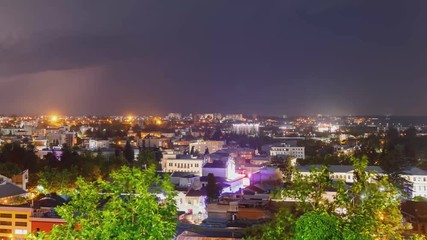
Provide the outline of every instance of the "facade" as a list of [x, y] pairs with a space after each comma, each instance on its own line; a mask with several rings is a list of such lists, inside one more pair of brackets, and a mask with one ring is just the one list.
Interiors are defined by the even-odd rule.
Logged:
[[24, 240], [26, 239], [26, 235], [31, 232], [31, 228], [30, 217], [32, 212], [32, 208], [22, 207], [18, 207], [0, 206], [0, 239], [5, 239]]
[[243, 115], [241, 114], [226, 114], [223, 119], [224, 120], [239, 121], [243, 121]]
[[413, 168], [406, 169], [402, 175], [401, 176], [409, 182], [409, 187], [408, 192], [410, 193], [410, 197], [413, 198], [417, 196], [426, 197], [427, 197], [427, 171], [425, 171], [416, 167], [411, 167]]
[[92, 138], [89, 142], [88, 149], [92, 151], [95, 151], [99, 149], [104, 149], [109, 148], [110, 142], [109, 140], [94, 140]]
[[[341, 180], [347, 183], [354, 183], [354, 169], [352, 165], [330, 165], [327, 169], [331, 172], [329, 177], [333, 180]], [[306, 165], [304, 166], [297, 166], [298, 169], [302, 175], [308, 175], [310, 174], [310, 170], [314, 168], [320, 169], [324, 166], [320, 165]], [[370, 171], [374, 172], [378, 175], [382, 175], [383, 171], [380, 167], [376, 166], [367, 166], [366, 171]], [[371, 179], [372, 182], [375, 179]]]
[[257, 136], [259, 133], [260, 124], [258, 123], [241, 123], [237, 124], [233, 124], [232, 127], [232, 132], [239, 135], [244, 135]]
[[27, 186], [29, 179], [29, 173], [28, 169], [27, 169], [16, 175], [12, 177], [12, 182], [16, 185], [24, 190], [28, 190], [27, 187]]
[[182, 156], [178, 156], [175, 158], [164, 158], [162, 159], [162, 163], [163, 171], [166, 172], [188, 172], [193, 173], [200, 176], [202, 175], [202, 167], [206, 164], [207, 160], [207, 158], [199, 158], [186, 155], [180, 155]]
[[182, 114], [180, 113], [169, 113], [166, 117], [167, 120], [181, 120], [182, 118]]
[[270, 156], [290, 156], [294, 158], [305, 159], [305, 148], [303, 147], [292, 147], [291, 145], [284, 143], [282, 143], [278, 146], [272, 146], [270, 149]]
[[193, 218], [200, 218], [198, 219], [193, 219], [196, 220], [203, 220], [206, 213], [206, 208], [205, 203], [206, 193], [204, 189], [198, 189], [196, 190], [192, 188], [188, 189], [190, 190], [179, 190], [178, 188], [178, 193], [176, 197], [175, 196], [178, 211], [184, 212], [188, 214], [193, 214], [196, 216]]
[[229, 158], [226, 162], [222, 161], [215, 161], [211, 163], [207, 163], [203, 168], [203, 176], [208, 176], [209, 172], [210, 173], [217, 177], [221, 177], [227, 179], [235, 179], [236, 177], [235, 165], [234, 160], [233, 158], [229, 157]]
[[212, 141], [196, 140], [198, 141], [194, 141], [189, 144], [189, 150], [191, 150], [194, 146], [194, 150], [195, 152], [197, 151], [201, 154], [203, 154], [207, 148], [209, 152], [209, 153], [213, 153], [219, 150], [223, 149], [223, 147], [225, 144], [225, 142], [223, 141]]

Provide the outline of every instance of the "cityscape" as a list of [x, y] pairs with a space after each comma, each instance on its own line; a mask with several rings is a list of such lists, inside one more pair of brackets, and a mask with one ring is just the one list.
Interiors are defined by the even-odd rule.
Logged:
[[[165, 204], [171, 208], [166, 212], [155, 210], [162, 220], [156, 224], [163, 224], [161, 232], [141, 226], [123, 226], [122, 231], [129, 231], [143, 239], [157, 233], [160, 238], [193, 239], [280, 239], [303, 233], [292, 230], [291, 225], [296, 224], [308, 213], [315, 215], [311, 221], [333, 221], [332, 216], [343, 221], [353, 221], [345, 218], [345, 214], [360, 214], [371, 221], [361, 226], [353, 225], [352, 233], [360, 240], [365, 232], [389, 239], [395, 236], [422, 236], [425, 232], [425, 221], [422, 214], [427, 205], [427, 123], [427, 117], [370, 116], [342, 116], [272, 117], [256, 115], [209, 113], [170, 113], [165, 116], [83, 116], [79, 117], [56, 115], [30, 116], [1, 116], [1, 144], [0, 167], [2, 183], [0, 189], [1, 239], [24, 239], [28, 236], [35, 239], [59, 238], [68, 231], [75, 231], [71, 238], [83, 238], [105, 234], [110, 238], [120, 238], [120, 228], [108, 224], [130, 221], [132, 214], [137, 214], [145, 221], [157, 221], [145, 215], [154, 208], [144, 209], [145, 205], [135, 199], [141, 188], [146, 190], [144, 197], [160, 208]], [[129, 207], [141, 207], [140, 212], [130, 212], [117, 217], [120, 211], [129, 211]], [[121, 208], [103, 205], [117, 200]], [[372, 213], [361, 213], [359, 208], [371, 208]], [[115, 188], [118, 199], [108, 195]], [[85, 209], [98, 214], [76, 213]], [[66, 209], [79, 215], [67, 216]], [[348, 203], [339, 198], [352, 196]], [[159, 183], [168, 187], [157, 189]], [[357, 205], [350, 210], [349, 203]], [[324, 234], [334, 234], [328, 229]], [[363, 186], [359, 191], [355, 186]]]
[[427, 113], [426, 108], [427, 2], [419, 0], [407, 1], [328, 1], [294, 0], [273, 2], [252, 0], [238, 1], [164, 1], [102, 0], [84, 1], [6, 0], [0, 2], [0, 155], [0, 240], [92, 239], [229, 240], [427, 240]]

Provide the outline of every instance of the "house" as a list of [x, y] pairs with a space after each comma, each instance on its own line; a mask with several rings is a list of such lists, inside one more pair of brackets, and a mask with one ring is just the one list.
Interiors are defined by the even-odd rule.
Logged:
[[0, 180], [0, 204], [9, 204], [13, 202], [16, 197], [22, 197], [27, 196], [28, 192], [20, 187], [6, 180]]
[[269, 151], [270, 156], [290, 156], [294, 158], [305, 159], [305, 149], [304, 147], [292, 146], [290, 144], [284, 143], [279, 143], [281, 144], [271, 145]]
[[189, 150], [191, 151], [193, 149], [195, 153], [196, 151], [200, 153], [201, 154], [205, 153], [206, 149], [209, 153], [212, 153], [222, 149], [225, 144], [225, 142], [223, 141], [211, 141], [197, 140], [189, 143]]
[[406, 222], [412, 224], [413, 229], [411, 230], [415, 233], [422, 234], [427, 234], [427, 202], [426, 202], [407, 201], [402, 203], [401, 207], [401, 211], [404, 218]]
[[[331, 172], [329, 177], [333, 180], [341, 180], [347, 183], [353, 183], [354, 181], [354, 167], [351, 165], [330, 165], [327, 169]], [[305, 166], [298, 165], [297, 168], [302, 175], [309, 175], [311, 170], [315, 168], [319, 170], [323, 168], [323, 165], [303, 165]], [[376, 166], [367, 166], [366, 171], [373, 172], [376, 174], [374, 175], [380, 175], [384, 174], [383, 170], [380, 167]], [[370, 181], [374, 181], [373, 177]]]
[[203, 157], [199, 157], [187, 155], [177, 155], [175, 159], [171, 156], [162, 159], [162, 167], [164, 172], [190, 172], [196, 175], [197, 175], [201, 176], [203, 172], [203, 167], [206, 163], [207, 162], [207, 158]]
[[409, 194], [411, 198], [413, 198], [417, 196], [426, 197], [427, 197], [427, 171], [421, 169], [416, 167], [412, 167], [405, 169], [401, 175], [401, 177], [402, 177], [408, 181], [409, 185]]

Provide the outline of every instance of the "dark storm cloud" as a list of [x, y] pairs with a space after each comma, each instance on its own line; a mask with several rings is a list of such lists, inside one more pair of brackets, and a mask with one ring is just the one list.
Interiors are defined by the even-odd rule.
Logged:
[[[318, 113], [341, 114], [427, 114], [423, 106], [427, 100], [423, 90], [427, 86], [425, 65], [427, 54], [426, 4], [422, 1], [317, 1], [299, 0], [274, 2], [256, 1], [214, 1], [210, 2], [154, 1], [42, 1], [7, 1], [0, 3], [0, 73], [0, 112], [33, 113], [55, 110], [72, 114], [89, 113], [99, 114], [118, 113], [164, 113], [170, 111], [197, 112], [210, 112], [214, 111], [274, 114], [313, 114]], [[51, 101], [41, 95], [46, 89], [56, 93]]]

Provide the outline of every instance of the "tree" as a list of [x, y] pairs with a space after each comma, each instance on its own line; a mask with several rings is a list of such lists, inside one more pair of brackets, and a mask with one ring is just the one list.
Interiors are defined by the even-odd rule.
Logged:
[[220, 191], [219, 187], [216, 182], [216, 179], [214, 175], [215, 174], [209, 173], [207, 177], [207, 181], [206, 190], [207, 196], [209, 200], [210, 201], [214, 199], [218, 199], [220, 193], [218, 192]]
[[253, 240], [262, 239], [293, 239], [295, 230], [295, 217], [287, 208], [283, 207], [279, 209], [279, 212], [275, 214], [273, 220], [263, 225], [256, 225], [245, 230], [245, 234], [247, 239]]
[[310, 170], [310, 174], [306, 176], [295, 170], [291, 184], [285, 190], [281, 192], [282, 197], [289, 197], [293, 198], [297, 200], [297, 205], [298, 209], [305, 212], [308, 211], [319, 211], [328, 209], [330, 203], [324, 199], [325, 190], [332, 186], [332, 182], [330, 178], [329, 179], [330, 173], [328, 169], [325, 165], [324, 167], [320, 169], [314, 168]]
[[[299, 212], [294, 212], [295, 223], [294, 228], [288, 227], [289, 231], [295, 230], [295, 239], [344, 239], [348, 240], [365, 239], [403, 239], [403, 232], [402, 217], [399, 207], [400, 202], [399, 197], [399, 192], [389, 180], [387, 176], [380, 176], [373, 172], [366, 171], [368, 161], [367, 157], [357, 158], [353, 159], [354, 176], [353, 177], [354, 181], [352, 185], [346, 186], [342, 179], [334, 182], [329, 179], [329, 173], [326, 167], [319, 169], [312, 169], [309, 175], [305, 176], [297, 171], [294, 173], [292, 184], [281, 192], [283, 197], [291, 197], [297, 201], [298, 209], [304, 213], [301, 217]], [[325, 197], [325, 189], [333, 188], [337, 191], [333, 201], [329, 202]]]
[[133, 147], [131, 145], [129, 141], [127, 141], [125, 145], [124, 150], [123, 149], [125, 159], [130, 163], [133, 163], [134, 159], [135, 159]]
[[16, 175], [21, 172], [20, 168], [15, 164], [13, 163], [8, 162], [4, 163], [0, 163], [0, 175], [7, 176], [5, 177], [11, 178], [15, 175]]
[[[95, 182], [88, 182], [79, 177], [75, 189], [68, 192], [72, 200], [64, 205], [56, 208], [58, 214], [65, 220], [67, 224], [54, 226], [50, 233], [41, 232], [36, 236], [31, 236], [32, 239], [172, 239], [175, 234], [176, 223], [176, 209], [174, 197], [175, 193], [172, 186], [167, 179], [161, 179], [157, 176], [153, 167], [145, 170], [123, 166], [120, 170], [113, 172], [110, 176], [112, 181], [99, 180]], [[155, 195], [161, 195], [166, 196], [161, 198]]]
[[295, 228], [295, 240], [303, 240], [307, 239], [314, 240], [339, 240], [343, 239], [341, 233], [339, 229], [339, 219], [334, 215], [324, 211], [316, 212], [318, 211], [313, 211], [307, 213], [303, 215], [296, 221]]
[[77, 178], [78, 172], [76, 168], [74, 167], [69, 170], [67, 169], [59, 170], [61, 169], [53, 168], [46, 167], [37, 173], [38, 179], [38, 185], [42, 186], [46, 194], [47, 193], [58, 192], [60, 193], [69, 189], [73, 188]]
[[143, 149], [145, 150], [141, 150], [138, 156], [138, 165], [143, 168], [147, 168], [152, 165], [156, 165], [156, 157], [155, 152], [149, 149]]

